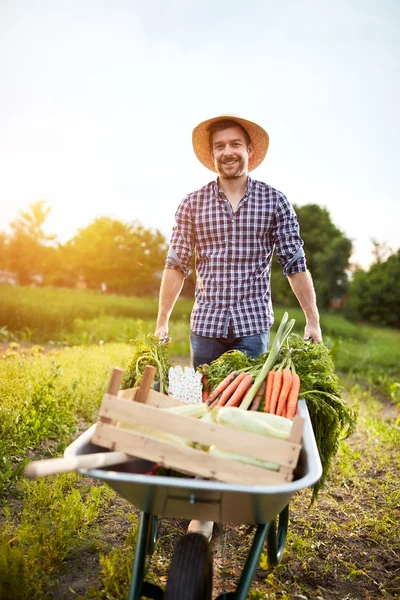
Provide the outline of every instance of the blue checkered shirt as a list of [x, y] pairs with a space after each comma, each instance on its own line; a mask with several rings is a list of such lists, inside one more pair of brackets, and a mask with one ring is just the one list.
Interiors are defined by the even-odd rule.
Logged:
[[296, 215], [291, 205], [283, 194], [265, 183], [248, 178], [246, 193], [239, 203], [235, 213], [216, 180], [185, 197], [178, 208], [165, 268], [178, 269], [187, 277], [190, 272], [192, 254], [195, 248], [196, 264], [196, 282], [195, 301], [191, 316], [191, 330], [198, 335], [209, 337], [227, 337], [229, 325], [235, 337], [249, 336], [269, 330], [273, 323], [273, 314], [270, 285], [271, 263], [274, 250], [286, 276], [294, 273], [306, 271], [306, 263]]

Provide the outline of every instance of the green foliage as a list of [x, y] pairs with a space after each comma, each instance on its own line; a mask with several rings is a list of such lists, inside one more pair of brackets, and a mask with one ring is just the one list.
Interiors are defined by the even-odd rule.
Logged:
[[76, 272], [92, 287], [99, 288], [102, 283], [106, 283], [108, 291], [116, 293], [124, 293], [142, 296], [157, 292], [161, 281], [157, 275], [164, 269], [165, 257], [167, 247], [164, 236], [157, 230], [153, 231], [145, 228], [138, 223], [128, 224], [105, 217], [101, 217], [79, 232], [65, 247], [65, 259], [70, 271]]
[[292, 334], [289, 338], [287, 347], [283, 348], [277, 362], [290, 358], [301, 381], [300, 397], [306, 400], [323, 469], [322, 477], [315, 485], [313, 489], [313, 499], [317, 498], [319, 492], [324, 486], [334, 460], [339, 450], [341, 441], [345, 440], [354, 432], [357, 418], [356, 412], [343, 397], [343, 394], [329, 349], [323, 344], [309, 344], [296, 334]]
[[[299, 222], [301, 235], [303, 239], [308, 268], [312, 276], [316, 291], [319, 308], [325, 308], [329, 307], [331, 300], [336, 297], [342, 297], [348, 289], [348, 280], [347, 271], [352, 250], [352, 242], [333, 224], [328, 210], [315, 204], [310, 204], [302, 206], [294, 206]], [[281, 268], [278, 261], [274, 258], [271, 281], [271, 285], [274, 302], [288, 306], [296, 302], [288, 283], [281, 273]]]
[[78, 486], [79, 478], [75, 473], [31, 482], [22, 480], [20, 484], [20, 493], [24, 495], [24, 505], [19, 515], [13, 515], [10, 510], [5, 511], [5, 518], [0, 539], [0, 598], [10, 600], [40, 600], [54, 597], [50, 591], [51, 586], [50, 582], [56, 569], [61, 567], [63, 561], [77, 554], [77, 547], [81, 552], [99, 538], [97, 520], [101, 511], [107, 508], [112, 494], [106, 486], [96, 487], [85, 485]]
[[126, 389], [139, 386], [146, 366], [155, 366], [157, 370], [154, 379], [160, 383], [160, 393], [167, 393], [168, 389], [168, 372], [171, 365], [168, 354], [169, 342], [160, 342], [160, 339], [156, 336], [149, 334], [132, 342], [132, 355], [128, 363], [125, 368], [123, 379], [121, 385], [121, 389]]
[[28, 284], [32, 282], [35, 276], [42, 276], [46, 268], [49, 257], [55, 249], [48, 245], [55, 240], [55, 236], [45, 234], [43, 228], [44, 223], [51, 209], [45, 206], [44, 200], [31, 204], [27, 212], [20, 211], [18, 218], [10, 224], [12, 232], [5, 247], [7, 259], [8, 268], [17, 274], [17, 277], [20, 284]]
[[112, 368], [115, 364], [124, 366], [131, 353], [129, 345], [110, 345], [104, 346], [67, 348], [60, 352], [45, 354], [34, 349], [27, 351], [17, 348], [6, 353], [0, 365], [0, 498], [9, 489], [13, 482], [21, 476], [24, 460], [28, 451], [35, 451], [42, 446], [43, 441], [47, 441], [48, 451], [54, 454], [58, 454], [71, 439], [79, 423], [83, 421], [93, 421], [108, 381]]
[[[154, 319], [154, 331], [159, 299], [155, 297], [140, 298], [103, 294], [99, 292], [51, 288], [35, 288], [2, 284], [0, 288], [1, 301], [0, 306], [0, 322], [7, 330], [6, 335], [21, 333], [17, 338], [21, 339], [23, 331], [27, 328], [31, 331], [31, 340], [38, 343], [52, 341], [67, 341], [80, 344], [79, 335], [86, 327], [81, 321], [102, 320], [94, 324], [99, 334], [98, 338], [92, 337], [93, 341], [106, 340], [101, 333], [101, 328], [107, 317], [120, 318], [119, 327], [115, 321], [104, 329], [110, 331], [109, 337], [110, 341], [116, 341], [118, 337], [112, 338], [113, 332], [126, 340], [126, 332], [132, 326], [132, 338], [136, 332], [136, 327], [131, 323], [124, 323], [123, 318], [149, 320]], [[188, 321], [193, 302], [188, 300], [178, 300], [174, 310], [174, 320], [184, 319]], [[90, 339], [92, 323], [88, 322], [86, 332]], [[69, 340], [68, 333], [72, 336]]]
[[392, 255], [384, 262], [379, 262], [372, 265], [368, 272], [362, 271], [356, 272], [350, 290], [349, 305], [349, 309], [355, 312], [357, 318], [364, 320], [376, 325], [383, 325], [395, 327], [400, 327], [400, 250], [397, 253]]
[[252, 360], [245, 354], [238, 350], [233, 350], [224, 353], [221, 357], [211, 362], [207, 370], [207, 375], [208, 385], [211, 390], [215, 387], [232, 372], [241, 370], [251, 366]]

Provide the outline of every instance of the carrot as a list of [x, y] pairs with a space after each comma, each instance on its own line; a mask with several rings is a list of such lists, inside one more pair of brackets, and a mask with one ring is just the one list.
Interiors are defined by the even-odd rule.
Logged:
[[270, 414], [275, 414], [276, 409], [282, 382], [283, 375], [281, 370], [277, 370], [274, 375], [271, 395], [271, 399], [269, 409]]
[[225, 390], [232, 381], [237, 377], [238, 373], [237, 371], [233, 371], [220, 382], [214, 389], [211, 393], [208, 399], [210, 403], [214, 400], [215, 400], [218, 395]]
[[237, 376], [228, 386], [221, 394], [219, 398], [218, 406], [224, 406], [231, 396], [240, 383], [244, 378], [247, 374], [244, 372], [240, 372]]
[[208, 407], [211, 409], [218, 405], [218, 404], [220, 397], [221, 396], [217, 396], [217, 398], [216, 398], [212, 401], [210, 402], [212, 403], [208, 403]]
[[204, 372], [202, 376], [202, 401], [206, 403], [210, 394], [210, 391], [207, 386], [208, 380], [208, 378], [206, 372]]
[[270, 408], [272, 389], [275, 372], [275, 371], [270, 370], [267, 376], [265, 392], [265, 398], [264, 411], [266, 412], [270, 412]]
[[246, 391], [250, 388], [253, 383], [253, 379], [250, 375], [246, 374], [239, 384], [234, 392], [226, 404], [226, 406], [238, 406], [243, 398]]
[[209, 397], [210, 393], [210, 392], [207, 387], [204, 387], [202, 393], [202, 401], [206, 403]]
[[280, 416], [284, 416], [286, 412], [286, 406], [287, 400], [290, 390], [292, 383], [292, 371], [288, 368], [284, 368], [282, 371], [282, 385], [278, 399], [276, 411], [276, 414]]
[[264, 381], [261, 385], [252, 403], [249, 410], [252, 411], [258, 411], [263, 396], [264, 396], [266, 384], [265, 379]]
[[293, 378], [292, 384], [287, 401], [286, 413], [284, 416], [288, 418], [293, 419], [296, 414], [301, 382], [298, 374], [294, 373]]

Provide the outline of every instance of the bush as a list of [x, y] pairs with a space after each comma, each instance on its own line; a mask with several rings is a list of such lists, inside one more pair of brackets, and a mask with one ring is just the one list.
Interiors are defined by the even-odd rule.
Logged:
[[368, 272], [360, 271], [356, 273], [350, 289], [349, 302], [349, 309], [355, 313], [358, 318], [369, 322], [376, 325], [400, 327], [400, 250], [382, 263], [377, 263], [373, 265]]

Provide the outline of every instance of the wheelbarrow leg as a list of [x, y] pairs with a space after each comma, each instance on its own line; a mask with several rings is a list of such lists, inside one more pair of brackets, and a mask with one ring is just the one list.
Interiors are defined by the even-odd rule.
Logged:
[[285, 546], [289, 519], [289, 506], [286, 506], [279, 515], [278, 524], [278, 532], [276, 529], [276, 525], [275, 521], [271, 521], [271, 526], [268, 531], [267, 544], [268, 565], [272, 568], [281, 562]]
[[218, 596], [217, 600], [226, 600], [230, 599], [239, 600], [244, 600], [246, 599], [253, 580], [255, 571], [259, 564], [260, 557], [264, 546], [265, 539], [269, 530], [271, 523], [269, 522], [265, 524], [258, 525], [252, 544], [244, 566], [235, 592], [230, 592], [224, 593]]
[[258, 526], [255, 533], [250, 551], [247, 558], [243, 569], [235, 592], [222, 593], [216, 600], [246, 600], [249, 591], [254, 578], [255, 572], [259, 564], [260, 557], [267, 537], [267, 549], [268, 563], [270, 567], [275, 566], [281, 561], [285, 545], [288, 526], [288, 506], [279, 514], [278, 529], [278, 535], [276, 531], [276, 524], [275, 520], [269, 522]]
[[137, 538], [134, 561], [132, 570], [132, 574], [129, 597], [129, 600], [139, 600], [142, 593], [142, 589], [144, 582], [146, 560], [146, 556], [153, 553], [155, 543], [157, 526], [157, 517], [148, 513], [141, 513]]

